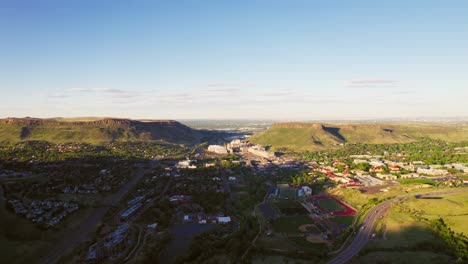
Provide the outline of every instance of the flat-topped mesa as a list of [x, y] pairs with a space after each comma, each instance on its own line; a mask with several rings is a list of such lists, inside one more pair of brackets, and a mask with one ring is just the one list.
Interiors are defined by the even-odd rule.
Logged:
[[309, 123], [291, 122], [287, 122], [283, 123], [275, 123], [271, 126], [277, 128], [310, 128], [310, 127], [318, 129], [323, 129], [324, 127], [324, 125], [319, 123]]
[[72, 118], [68, 119], [60, 118], [55, 118], [43, 119], [26, 117], [28, 118], [12, 118], [0, 119], [0, 132], [7, 136], [0, 138], [0, 143], [10, 144], [22, 141], [42, 140], [57, 143], [78, 142], [98, 144], [123, 141], [127, 142], [134, 141], [147, 142], [162, 141], [180, 144], [192, 144], [198, 142], [203, 136], [203, 132], [191, 128], [174, 120], [137, 120], [113, 118]]
[[54, 125], [59, 126], [63, 125], [70, 126], [93, 126], [98, 125], [125, 126], [134, 125], [139, 123], [154, 124], [163, 124], [172, 125], [180, 123], [174, 120], [149, 120], [141, 121], [126, 119], [110, 118], [106, 118], [98, 120], [90, 121], [70, 121], [70, 122], [53, 119], [49, 119], [31, 118], [27, 118], [10, 118], [0, 119], [0, 124], [11, 125], [37, 126], [41, 125], [54, 126]]

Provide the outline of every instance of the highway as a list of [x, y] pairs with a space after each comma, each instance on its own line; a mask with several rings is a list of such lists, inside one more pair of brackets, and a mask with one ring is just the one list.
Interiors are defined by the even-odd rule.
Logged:
[[349, 246], [329, 262], [329, 264], [342, 264], [346, 263], [359, 253], [359, 252], [368, 242], [373, 231], [374, 224], [379, 218], [385, 210], [395, 203], [406, 199], [411, 196], [416, 195], [420, 197], [427, 197], [435, 195], [443, 195], [447, 194], [463, 192], [467, 192], [468, 189], [457, 189], [455, 190], [443, 191], [435, 192], [431, 192], [409, 195], [400, 196], [383, 202], [370, 209], [364, 220], [361, 226], [365, 228], [363, 229], [360, 227], [357, 234], [354, 239]]

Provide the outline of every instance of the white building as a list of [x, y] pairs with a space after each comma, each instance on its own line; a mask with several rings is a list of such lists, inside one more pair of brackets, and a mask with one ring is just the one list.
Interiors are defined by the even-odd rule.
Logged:
[[301, 188], [303, 191], [305, 195], [312, 195], [312, 189], [310, 187], [306, 186], [302, 186]]
[[231, 222], [231, 218], [228, 216], [224, 217], [217, 217], [217, 219], [218, 223], [222, 224], [229, 223]]
[[218, 154], [228, 154], [227, 148], [223, 146], [219, 145], [209, 145], [208, 147], [208, 151], [211, 152]]
[[443, 169], [439, 169], [429, 168], [430, 169], [422, 168], [418, 168], [417, 171], [417, 173], [422, 174], [424, 174], [432, 176], [443, 176], [448, 174], [448, 171]]

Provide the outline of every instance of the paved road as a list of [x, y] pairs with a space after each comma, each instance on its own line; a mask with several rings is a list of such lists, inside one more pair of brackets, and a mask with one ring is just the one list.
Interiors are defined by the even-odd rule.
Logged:
[[[329, 264], [342, 264], [347, 262], [356, 255], [357, 255], [362, 248], [366, 245], [369, 240], [372, 233], [375, 222], [386, 209], [394, 203], [404, 200], [413, 195], [403, 195], [395, 198], [384, 202], [377, 205], [370, 210], [366, 216], [364, 220], [362, 225], [365, 229], [359, 229], [358, 233], [350, 245], [338, 255], [329, 262]], [[468, 189], [462, 190], [458, 189], [456, 190], [442, 191], [436, 192], [420, 193], [418, 197], [427, 197], [437, 195], [443, 195], [453, 193], [468, 192]]]
[[[49, 264], [58, 263], [60, 259], [68, 254], [82, 242], [88, 240], [90, 234], [101, 221], [109, 209], [109, 206], [96, 208], [95, 211], [76, 228], [70, 231], [57, 243], [53, 249], [46, 254], [43, 258], [39, 260], [39, 263], [44, 264]], [[119, 191], [108, 197], [103, 202], [103, 204], [110, 205], [117, 205], [120, 200], [137, 184], [144, 174], [144, 170], [141, 165], [135, 172], [133, 176]]]

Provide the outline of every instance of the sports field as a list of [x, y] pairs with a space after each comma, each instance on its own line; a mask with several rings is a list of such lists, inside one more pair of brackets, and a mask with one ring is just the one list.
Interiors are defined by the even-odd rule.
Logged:
[[285, 199], [295, 199], [297, 195], [297, 193], [296, 189], [292, 188], [280, 188], [279, 191], [279, 197]]
[[329, 196], [313, 196], [308, 199], [310, 203], [314, 205], [316, 207], [323, 213], [336, 216], [343, 216], [354, 215], [357, 211], [343, 202], [333, 197]]
[[302, 232], [299, 229], [300, 226], [313, 224], [314, 222], [313, 220], [306, 216], [294, 216], [292, 217], [281, 217], [277, 219], [272, 223], [274, 231], [276, 232], [285, 233], [298, 233]]
[[327, 210], [328, 211], [342, 211], [347, 209], [333, 199], [320, 199], [322, 200], [317, 200], [316, 202], [318, 206]]

